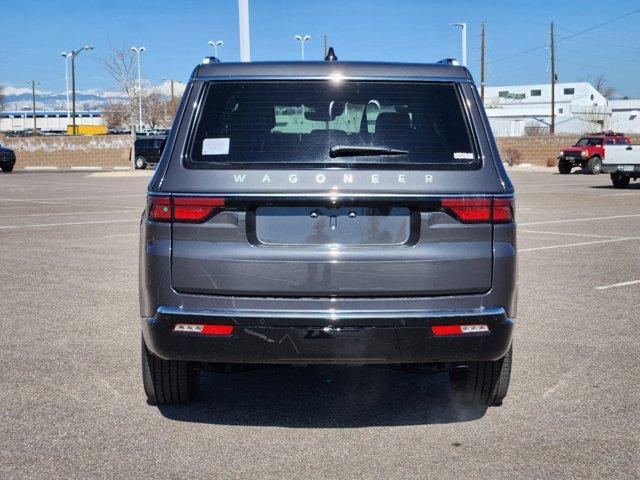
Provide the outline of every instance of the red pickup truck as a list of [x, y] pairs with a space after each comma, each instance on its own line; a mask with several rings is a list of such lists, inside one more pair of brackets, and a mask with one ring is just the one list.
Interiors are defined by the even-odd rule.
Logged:
[[631, 144], [630, 139], [623, 134], [608, 131], [581, 137], [576, 144], [561, 151], [558, 157], [558, 169], [560, 174], [569, 174], [573, 167], [579, 166], [591, 174], [599, 174], [602, 170], [602, 163], [605, 153], [604, 145], [620, 145]]

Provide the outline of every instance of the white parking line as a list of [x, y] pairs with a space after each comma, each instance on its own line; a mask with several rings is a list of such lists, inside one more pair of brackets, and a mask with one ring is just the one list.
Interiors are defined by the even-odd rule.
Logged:
[[607, 194], [599, 195], [603, 197], [616, 196], [620, 196], [639, 195], [640, 193], [640, 191], [636, 192], [634, 192], [618, 193]]
[[617, 239], [624, 238], [626, 237], [612, 236], [598, 235], [592, 234], [572, 233], [543, 231], [527, 230], [518, 229], [518, 233], [528, 233], [537, 234], [554, 235], [569, 236], [592, 237], [600, 238]]
[[129, 220], [111, 220], [99, 221], [77, 222], [60, 223], [40, 224], [14, 225], [4, 226], [0, 226], [0, 230], [7, 229], [34, 228], [65, 226], [83, 225], [98, 224], [121, 223], [132, 222], [139, 222], [139, 219], [131, 219]]
[[65, 197], [49, 197], [44, 200], [37, 199], [31, 198], [0, 198], [0, 200], [4, 201], [15, 202], [23, 202], [46, 203], [53, 203], [50, 201], [61, 200], [74, 200], [97, 199], [126, 198], [143, 198], [146, 196], [144, 194], [132, 195], [112, 195], [106, 194], [101, 196]]
[[107, 214], [140, 212], [140, 209], [134, 209], [133, 208], [126, 210], [100, 211], [71, 212], [59, 213], [36, 213], [32, 214], [12, 215], [6, 215], [0, 216], [0, 218], [11, 218], [32, 217], [61, 216], [93, 214], [91, 215], [103, 214]]
[[594, 289], [599, 290], [603, 290], [611, 288], [619, 287], [638, 284], [640, 283], [640, 280], [635, 280], [631, 281], [628, 281], [609, 285], [594, 287]]
[[625, 237], [623, 238], [619, 238], [587, 242], [582, 242], [578, 243], [557, 245], [538, 247], [519, 249], [518, 248], [518, 252], [522, 252], [537, 251], [563, 248], [574, 247], [586, 245], [599, 244], [625, 241], [640, 240], [640, 237]]
[[109, 238], [120, 237], [135, 236], [139, 236], [139, 233], [137, 232], [135, 233], [126, 234], [122, 234], [108, 235], [102, 237], [104, 238]]
[[534, 222], [520, 223], [519, 226], [524, 226], [539, 225], [550, 224], [567, 223], [587, 221], [603, 220], [614, 219], [629, 218], [633, 218], [640, 217], [640, 214], [631, 214], [627, 215], [621, 215], [598, 217], [583, 218], [571, 219], [557, 220]]

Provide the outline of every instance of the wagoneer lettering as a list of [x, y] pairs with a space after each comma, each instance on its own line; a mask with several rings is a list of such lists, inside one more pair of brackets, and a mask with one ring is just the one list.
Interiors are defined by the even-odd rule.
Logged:
[[187, 402], [197, 393], [199, 371], [209, 368], [229, 371], [241, 364], [392, 364], [416, 371], [448, 372], [454, 393], [462, 401], [482, 406], [499, 405], [507, 393], [511, 364], [511, 341], [516, 309], [516, 236], [514, 190], [499, 157], [476, 89], [466, 68], [449, 64], [329, 62], [210, 63], [197, 66], [187, 87], [164, 151], [148, 190], [148, 205], [141, 222], [140, 269], [143, 383], [149, 401], [160, 404]]

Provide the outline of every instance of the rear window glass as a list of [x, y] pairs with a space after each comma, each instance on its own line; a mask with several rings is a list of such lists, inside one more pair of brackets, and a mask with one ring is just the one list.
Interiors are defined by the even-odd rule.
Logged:
[[[186, 166], [191, 168], [258, 167], [269, 165], [292, 165], [314, 167], [332, 166], [352, 167], [363, 165], [415, 166], [419, 168], [460, 169], [474, 168], [479, 162], [460, 94], [455, 84], [431, 83], [337, 81], [257, 82], [211, 82], [206, 86], [187, 147]], [[341, 149], [338, 155], [330, 155], [331, 147], [352, 147], [371, 147], [355, 156], [349, 149]], [[385, 149], [395, 150], [393, 156], [380, 151]]]

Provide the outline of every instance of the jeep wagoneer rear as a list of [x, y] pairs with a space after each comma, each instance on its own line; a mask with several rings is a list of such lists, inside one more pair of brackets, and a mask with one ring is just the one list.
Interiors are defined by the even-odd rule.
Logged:
[[199, 370], [229, 368], [238, 364], [397, 364], [428, 371], [449, 371], [454, 392], [464, 401], [485, 405], [499, 404], [506, 394], [511, 366], [511, 340], [516, 307], [516, 245], [513, 188], [503, 168], [474, 84], [465, 68], [447, 65], [328, 62], [209, 64], [197, 67], [187, 88], [162, 157], [148, 190], [148, 205], [141, 222], [140, 292], [143, 338], [143, 381], [149, 400], [158, 404], [188, 401], [196, 394]]

